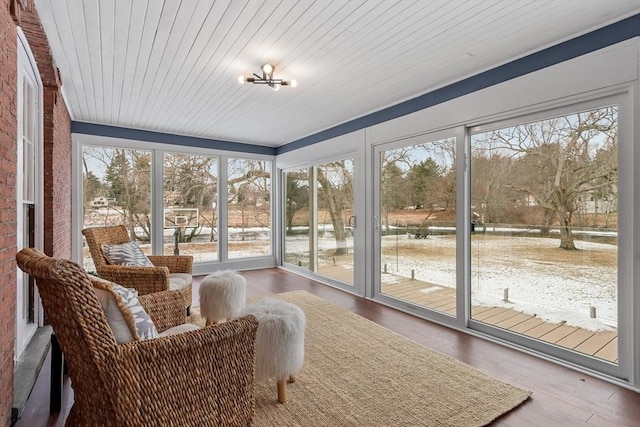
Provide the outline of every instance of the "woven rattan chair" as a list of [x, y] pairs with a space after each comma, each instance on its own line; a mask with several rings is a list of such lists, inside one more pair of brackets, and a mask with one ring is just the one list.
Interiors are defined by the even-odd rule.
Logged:
[[[16, 257], [19, 267], [35, 278], [47, 318], [51, 324], [63, 351], [74, 391], [74, 401], [66, 425], [77, 426], [250, 426], [254, 413], [254, 388], [255, 338], [258, 324], [254, 316], [249, 316], [181, 334], [117, 345], [92, 285], [92, 278], [76, 264], [68, 260], [52, 258], [35, 249], [28, 248], [20, 251]], [[176, 290], [140, 296], [140, 301], [160, 331], [185, 322], [185, 314], [180, 304], [181, 296]]]
[[[83, 229], [82, 232], [86, 239], [98, 275], [105, 279], [129, 288], [136, 288], [139, 294], [143, 295], [171, 289], [172, 275], [192, 275], [193, 256], [159, 255], [149, 255], [148, 258], [155, 267], [140, 267], [116, 265], [109, 263], [102, 249], [102, 245], [107, 244], [111, 245], [126, 243], [130, 241], [128, 230], [123, 224], [115, 226], [95, 227]], [[188, 314], [192, 299], [192, 286], [190, 282], [188, 285], [180, 289]]]

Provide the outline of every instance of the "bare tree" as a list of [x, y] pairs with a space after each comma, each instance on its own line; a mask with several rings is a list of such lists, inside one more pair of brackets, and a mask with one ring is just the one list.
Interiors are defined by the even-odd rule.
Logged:
[[514, 203], [512, 192], [508, 191], [513, 175], [513, 163], [512, 158], [489, 151], [475, 149], [471, 158], [471, 181], [472, 209], [479, 214], [483, 223], [492, 223], [509, 221], [507, 215]]
[[[105, 224], [123, 224], [128, 228], [132, 238], [144, 241], [150, 241], [150, 153], [142, 150], [108, 148], [104, 147], [84, 147], [83, 160], [86, 170], [90, 170], [97, 177], [103, 180], [101, 187], [105, 197], [115, 199], [115, 203], [109, 205], [107, 214], [103, 215]], [[114, 219], [110, 212], [114, 212], [119, 219]]]
[[317, 176], [319, 187], [319, 199], [322, 199], [331, 217], [336, 245], [335, 255], [340, 255], [347, 254], [345, 219], [343, 213], [347, 210], [352, 209], [353, 199], [352, 185], [353, 175], [353, 165], [351, 160], [343, 160], [341, 161], [333, 162], [317, 167]]
[[309, 205], [309, 184], [308, 186], [309, 174], [308, 169], [304, 169], [300, 171], [294, 171], [286, 173], [286, 210], [285, 214], [286, 230], [288, 234], [293, 234], [293, 220], [295, 213]]
[[380, 164], [381, 170], [381, 179], [380, 190], [382, 223], [388, 234], [390, 230], [389, 213], [394, 210], [405, 209], [411, 205], [410, 197], [410, 193], [406, 191], [408, 178], [407, 173], [412, 164], [409, 148], [404, 147], [399, 149], [386, 151], [381, 154]]
[[228, 185], [229, 205], [238, 207], [241, 212], [241, 240], [245, 239], [245, 226], [256, 226], [264, 228], [270, 228], [271, 178], [271, 163], [263, 160], [231, 159], [229, 163], [229, 174]]
[[164, 157], [164, 207], [171, 206], [185, 208], [198, 209], [198, 227], [189, 227], [180, 230], [179, 242], [190, 242], [196, 235], [200, 233], [201, 227], [199, 223], [201, 219], [211, 225], [211, 234], [210, 238], [212, 242], [215, 228], [215, 211], [212, 206], [217, 202], [217, 166], [218, 158], [214, 156], [207, 156], [176, 153], [167, 153]]
[[578, 209], [581, 196], [592, 194], [602, 189], [617, 185], [617, 108], [612, 106], [498, 130], [486, 134], [477, 139], [478, 143], [490, 144], [502, 154], [513, 156], [517, 164], [512, 179], [512, 189], [520, 192], [523, 198], [532, 198], [536, 204], [552, 213], [559, 226], [560, 232], [560, 248], [570, 250], [576, 249], [572, 228], [573, 215]]

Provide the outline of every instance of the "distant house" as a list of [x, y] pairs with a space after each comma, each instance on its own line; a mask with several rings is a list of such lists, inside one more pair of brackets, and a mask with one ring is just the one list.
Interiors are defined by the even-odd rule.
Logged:
[[579, 205], [579, 211], [584, 214], [609, 213], [617, 212], [617, 197], [613, 196], [599, 198], [594, 195], [587, 195], [580, 198]]
[[103, 197], [96, 197], [90, 202], [90, 206], [94, 208], [105, 207], [110, 206], [115, 204], [116, 200], [115, 198]]

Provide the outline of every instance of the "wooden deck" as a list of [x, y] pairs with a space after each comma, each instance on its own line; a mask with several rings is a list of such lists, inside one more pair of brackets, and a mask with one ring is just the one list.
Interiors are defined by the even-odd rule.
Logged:
[[[559, 323], [550, 323], [542, 320], [533, 315], [527, 314], [505, 307], [471, 306], [472, 319], [579, 352], [612, 362], [617, 363], [618, 359], [617, 352], [618, 337], [617, 330], [596, 332], [581, 328], [567, 325], [563, 322]], [[455, 289], [436, 285], [425, 282], [387, 273], [382, 273], [382, 293], [389, 296], [424, 307], [455, 315], [456, 307], [456, 300]], [[346, 283], [353, 283], [353, 270], [337, 266], [323, 266], [319, 268], [319, 273]]]

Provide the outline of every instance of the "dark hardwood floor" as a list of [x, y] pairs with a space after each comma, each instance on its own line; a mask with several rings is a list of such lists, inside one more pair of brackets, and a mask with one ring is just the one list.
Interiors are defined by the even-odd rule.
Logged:
[[[247, 280], [247, 293], [249, 297], [298, 290], [305, 290], [362, 316], [435, 350], [459, 360], [504, 381], [532, 390], [532, 397], [522, 405], [494, 422], [493, 426], [640, 426], [640, 394], [555, 364], [485, 340], [426, 321], [283, 270], [275, 268], [242, 272]], [[65, 381], [65, 390], [62, 402], [64, 410], [49, 417], [49, 359], [40, 374], [22, 417], [15, 425], [19, 427], [62, 426], [72, 404], [73, 396], [69, 380]], [[193, 295], [198, 296], [196, 279]]]

